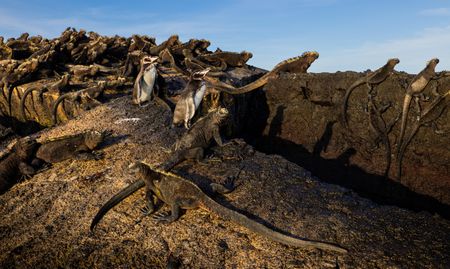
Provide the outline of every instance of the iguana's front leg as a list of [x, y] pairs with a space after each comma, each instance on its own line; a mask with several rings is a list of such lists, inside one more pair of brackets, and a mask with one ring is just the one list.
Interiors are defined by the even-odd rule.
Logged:
[[167, 224], [171, 223], [175, 221], [180, 217], [181, 209], [179, 204], [176, 200], [171, 206], [171, 212], [170, 214], [163, 212], [165, 213], [158, 213], [153, 215], [153, 219], [159, 222], [162, 222]]
[[145, 207], [141, 209], [141, 211], [145, 217], [146, 216], [151, 215], [155, 210], [154, 195], [150, 188], [149, 188], [147, 184], [146, 185], [146, 203]]
[[80, 152], [75, 155], [74, 159], [79, 160], [98, 160], [102, 159], [104, 155], [102, 152], [97, 151], [94, 151], [90, 152]]
[[24, 162], [20, 162], [19, 165], [19, 170], [22, 176], [22, 177], [27, 179], [32, 177], [36, 172], [34, 168], [26, 163]]
[[36, 170], [37, 168], [36, 173], [38, 173], [42, 172], [51, 168], [51, 163], [48, 163], [43, 160], [42, 160], [38, 158], [34, 158], [31, 163], [31, 166], [35, 168]]
[[217, 144], [221, 147], [223, 146], [223, 142], [221, 137], [219, 128], [217, 127], [213, 129], [213, 137]]

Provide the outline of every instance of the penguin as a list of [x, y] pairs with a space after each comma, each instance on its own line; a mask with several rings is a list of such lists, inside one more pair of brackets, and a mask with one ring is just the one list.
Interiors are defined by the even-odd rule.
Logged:
[[140, 62], [140, 69], [139, 73], [136, 78], [134, 85], [132, 96], [132, 103], [142, 107], [148, 105], [148, 101], [153, 100], [153, 91], [155, 83], [157, 76], [157, 67], [156, 69], [158, 57], [150, 56], [144, 56]]
[[172, 126], [177, 126], [183, 123], [185, 128], [189, 130], [190, 122], [199, 106], [205, 94], [207, 88], [207, 84], [204, 78], [211, 68], [206, 68], [199, 71], [191, 72], [188, 82], [183, 91], [180, 95], [180, 98], [177, 103], [174, 110]]

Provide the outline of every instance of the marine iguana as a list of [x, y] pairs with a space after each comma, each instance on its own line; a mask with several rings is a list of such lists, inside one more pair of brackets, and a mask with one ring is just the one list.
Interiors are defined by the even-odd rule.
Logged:
[[9, 115], [12, 116], [12, 96], [14, 91], [18, 85], [26, 83], [30, 79], [32, 74], [38, 69], [39, 63], [38, 59], [32, 58], [34, 59], [27, 60], [22, 63], [14, 70], [4, 78], [5, 84], [4, 84], [8, 90], [7, 91], [7, 102], [9, 109]]
[[253, 57], [252, 53], [245, 51], [238, 53], [234, 52], [220, 51], [221, 52], [216, 52], [209, 54], [203, 54], [196, 57], [195, 59], [202, 62], [206, 62], [210, 64], [218, 65], [221, 67], [221, 71], [224, 71], [228, 66], [235, 67], [240, 67], [244, 66], [249, 59]]
[[225, 92], [229, 94], [241, 94], [246, 93], [261, 87], [265, 85], [270, 79], [276, 77], [279, 72], [294, 70], [298, 73], [305, 73], [309, 67], [320, 55], [316, 52], [305, 52], [300, 56], [294, 57], [283, 61], [278, 64], [269, 72], [265, 74], [261, 77], [255, 81], [244, 86], [237, 88], [206, 75], [205, 79], [212, 87], [218, 90]]
[[146, 189], [146, 198], [150, 210], [154, 210], [153, 201], [153, 196], [165, 203], [171, 207], [171, 214], [160, 213], [153, 216], [156, 221], [164, 223], [171, 223], [175, 221], [180, 217], [181, 209], [190, 209], [203, 208], [213, 212], [225, 219], [230, 220], [243, 226], [253, 232], [277, 242], [291, 246], [305, 248], [314, 248], [333, 251], [340, 253], [347, 253], [346, 249], [330, 243], [301, 239], [283, 234], [253, 220], [242, 214], [228, 208], [220, 204], [208, 196], [195, 184], [175, 174], [156, 169], [142, 162], [139, 162], [130, 164], [129, 168], [137, 172], [140, 178], [139, 180], [124, 189], [110, 199], [99, 211], [94, 218], [90, 226], [91, 232], [102, 217], [108, 210], [133, 193], [145, 185]]
[[350, 95], [354, 89], [363, 84], [367, 84], [371, 93], [374, 86], [379, 84], [386, 80], [392, 73], [394, 69], [395, 65], [396, 65], [400, 62], [398, 58], [393, 58], [388, 60], [386, 64], [382, 67], [378, 69], [373, 72], [371, 72], [364, 77], [359, 79], [352, 84], [346, 91], [343, 100], [341, 110], [342, 122], [345, 128], [348, 129], [348, 123], [346, 111], [347, 111], [348, 101]]
[[394, 124], [398, 121], [399, 117], [393, 120], [393, 122], [387, 125], [384, 119], [383, 120], [382, 113], [390, 106], [389, 104], [383, 108], [378, 108], [375, 103], [373, 94], [369, 94], [368, 110], [369, 116], [369, 122], [370, 126], [374, 129], [378, 136], [376, 140], [376, 144], [380, 139], [385, 148], [386, 158], [386, 167], [384, 173], [384, 177], [387, 178], [389, 174], [389, 172], [391, 165], [391, 148], [389, 138], [389, 134]]
[[128, 51], [132, 52], [133, 51], [135, 50], [146, 51], [150, 48], [156, 46], [155, 42], [155, 38], [152, 38], [145, 35], [143, 36], [133, 34], [131, 38], [131, 43], [129, 46]]
[[415, 97], [421, 94], [424, 90], [430, 81], [436, 76], [435, 69], [436, 65], [439, 63], [439, 59], [433, 58], [428, 62], [426, 67], [418, 74], [412, 79], [411, 83], [407, 86], [406, 92], [403, 103], [401, 125], [400, 133], [399, 135], [397, 145], [397, 159], [399, 154], [399, 152], [402, 147], [407, 121], [407, 118], [411, 101], [413, 96]]
[[407, 147], [411, 141], [414, 137], [421, 126], [434, 121], [441, 116], [441, 115], [445, 110], [448, 106], [443, 106], [439, 109], [438, 105], [445, 100], [448, 104], [450, 100], [450, 88], [445, 94], [441, 95], [438, 94], [438, 97], [434, 100], [426, 107], [424, 109], [419, 116], [419, 118], [414, 122], [410, 132], [408, 136], [404, 140], [397, 154], [397, 177], [398, 181], [401, 177], [402, 169], [402, 160]]
[[194, 159], [199, 160], [203, 158], [205, 149], [209, 147], [212, 141], [215, 140], [218, 145], [222, 147], [223, 143], [220, 134], [220, 127], [228, 116], [228, 110], [225, 108], [218, 108], [213, 110], [193, 124], [191, 128], [175, 143], [174, 151], [167, 161], [161, 165], [161, 169], [168, 171], [181, 162], [188, 159]]
[[0, 124], [0, 141], [1, 143], [2, 139], [14, 133], [12, 129], [8, 127], [8, 128], [3, 126], [3, 125]]
[[52, 93], [59, 94], [63, 88], [67, 86], [69, 84], [70, 76], [69, 74], [65, 74], [58, 80], [54, 82], [40, 87], [34, 86], [28, 88], [24, 91], [20, 101], [20, 112], [21, 116], [25, 121], [26, 119], [25, 108], [26, 100], [27, 96], [31, 93], [36, 90], [38, 90], [38, 94], [40, 95], [44, 92], [48, 92], [47, 91]]
[[[184, 58], [183, 62], [186, 68], [188, 69], [195, 70], [208, 68], [211, 70], [208, 74], [208, 76], [220, 76], [225, 74], [222, 71], [226, 69], [226, 64], [224, 61], [220, 66], [216, 66], [205, 63], [195, 58], [193, 52], [187, 49], [184, 49], [182, 53], [183, 53]], [[176, 67], [175, 70], [179, 71]], [[171, 62], [173, 66], [173, 62], [171, 61]]]
[[[107, 81], [98, 81], [94, 86], [74, 92], [69, 92], [58, 97], [54, 102], [52, 108], [52, 125], [56, 125], [58, 121], [57, 113], [59, 104], [66, 99], [73, 101], [79, 99], [83, 102], [92, 102], [96, 98], [102, 94], [104, 90], [107, 85]], [[100, 103], [97, 101], [98, 105]]]
[[129, 77], [130, 76], [134, 77], [137, 71], [137, 67], [140, 63], [140, 58], [141, 60], [144, 55], [145, 57], [145, 53], [141, 51], [133, 51], [128, 53], [122, 70], [121, 76], [125, 77]]
[[34, 139], [29, 138], [25, 138], [19, 140], [13, 147], [9, 155], [0, 161], [0, 195], [6, 191], [16, 183], [20, 178], [24, 177], [31, 176], [35, 173], [35, 169], [31, 166], [38, 144]]
[[154, 56], [158, 56], [160, 52], [164, 50], [164, 49], [168, 49], [174, 46], [182, 44], [180, 43], [178, 35], [172, 35], [165, 41], [160, 44], [160, 45], [149, 48], [149, 53]]
[[206, 84], [204, 80], [205, 75], [211, 70], [207, 68], [202, 70], [191, 73], [189, 80], [180, 96], [179, 100], [176, 104], [173, 116], [172, 126], [175, 126], [184, 123], [185, 128], [189, 130], [191, 118], [192, 119], [204, 96], [206, 91]]
[[133, 104], [138, 104], [136, 105], [142, 106], [141, 104], [145, 103], [151, 100], [153, 96], [153, 89], [155, 85], [157, 74], [157, 70], [156, 68], [158, 57], [144, 56], [141, 60], [139, 73], [136, 78], [132, 94], [132, 100]]
[[88, 131], [72, 135], [64, 136], [42, 142], [36, 153], [37, 158], [47, 163], [54, 163], [63, 161], [67, 159], [97, 159], [101, 156], [97, 152], [93, 152], [104, 140], [106, 136], [110, 136], [110, 132]]
[[183, 50], [187, 49], [188, 50], [192, 52], [199, 46], [203, 44], [205, 40], [193, 39], [191, 39], [187, 42], [183, 43], [179, 45], [176, 45], [170, 48], [170, 51], [172, 55], [177, 56], [183, 56]]

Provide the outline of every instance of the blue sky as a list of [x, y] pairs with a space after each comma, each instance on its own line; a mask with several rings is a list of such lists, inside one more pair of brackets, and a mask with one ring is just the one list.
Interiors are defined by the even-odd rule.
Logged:
[[401, 61], [396, 69], [414, 73], [419, 72], [430, 58], [437, 57], [441, 60], [437, 70], [450, 70], [450, 0], [372, 0], [279, 0], [275, 1], [257, 0], [232, 0], [226, 1], [188, 0], [156, 1], [152, 0], [140, 1], [94, 0], [90, 1], [16, 0], [0, 0], [0, 35], [7, 37], [17, 37], [23, 32], [42, 35], [46, 37], [56, 37], [68, 26], [98, 32], [104, 35], [115, 35], [129, 36], [134, 33], [145, 34], [156, 37], [158, 44], [172, 34], [178, 34], [183, 41], [193, 38], [205, 38], [211, 41], [211, 50], [219, 46], [222, 50], [237, 51], [247, 50], [254, 54], [249, 63], [269, 70], [281, 60], [298, 55], [305, 51], [314, 50], [320, 52], [320, 57], [310, 68], [310, 72], [330, 72], [350, 70], [359, 71], [377, 68], [385, 63], [388, 58], [398, 57]]

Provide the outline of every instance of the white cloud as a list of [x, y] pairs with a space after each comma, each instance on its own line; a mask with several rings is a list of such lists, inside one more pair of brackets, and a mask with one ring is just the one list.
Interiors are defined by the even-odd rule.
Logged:
[[450, 16], [450, 9], [448, 8], [435, 8], [433, 9], [426, 9], [421, 11], [420, 14], [420, 15], [427, 16]]
[[[322, 41], [312, 39], [307, 36], [287, 35], [282, 37], [269, 33], [259, 32], [267, 29], [255, 27], [246, 28], [241, 26], [243, 22], [227, 19], [233, 10], [230, 6], [229, 10], [223, 9], [201, 16], [192, 15], [174, 20], [160, 17], [155, 14], [120, 12], [113, 9], [93, 8], [63, 17], [44, 18], [36, 17], [25, 17], [20, 13], [9, 12], [5, 9], [0, 9], [0, 31], [7, 36], [16, 36], [22, 32], [28, 32], [33, 35], [40, 34], [46, 37], [56, 37], [68, 26], [96, 31], [101, 34], [129, 36], [134, 33], [145, 34], [156, 37], [158, 42], [162, 41], [172, 34], [178, 33], [183, 41], [189, 38], [206, 38], [212, 41], [211, 50], [218, 46], [225, 50], [237, 51], [246, 50], [251, 51], [254, 56], [249, 63], [262, 68], [270, 69], [279, 62], [287, 58], [296, 56], [307, 50], [319, 50], [320, 58], [311, 66], [310, 71], [315, 72], [330, 72], [350, 70], [363, 71], [369, 68], [376, 69], [385, 63], [388, 58], [398, 57], [401, 61], [397, 68], [411, 73], [418, 73], [425, 65], [426, 61], [437, 56], [441, 61], [438, 70], [449, 69], [450, 63], [450, 24], [446, 27], [425, 29], [408, 37], [389, 40], [374, 41], [376, 38], [361, 44], [357, 44], [352, 48], [334, 48], [327, 45], [321, 50], [324, 45]], [[435, 9], [435, 13], [444, 14], [446, 9]], [[323, 4], [335, 2], [337, 0], [320, 0]], [[307, 4], [313, 0], [303, 0]], [[432, 14], [431, 10], [424, 13]]]
[[450, 25], [442, 28], [430, 28], [422, 31], [414, 36], [406, 38], [385, 41], [380, 43], [368, 42], [359, 47], [328, 52], [329, 54], [322, 54], [318, 61], [312, 65], [311, 70], [316, 72], [321, 71], [353, 70], [362, 71], [369, 68], [374, 69], [378, 68], [386, 62], [388, 58], [396, 57], [400, 59], [400, 63], [397, 67], [398, 70], [402, 70], [411, 73], [418, 73], [425, 65], [428, 60], [436, 57], [440, 59], [442, 63], [436, 68], [439, 70], [448, 69], [450, 64]]

